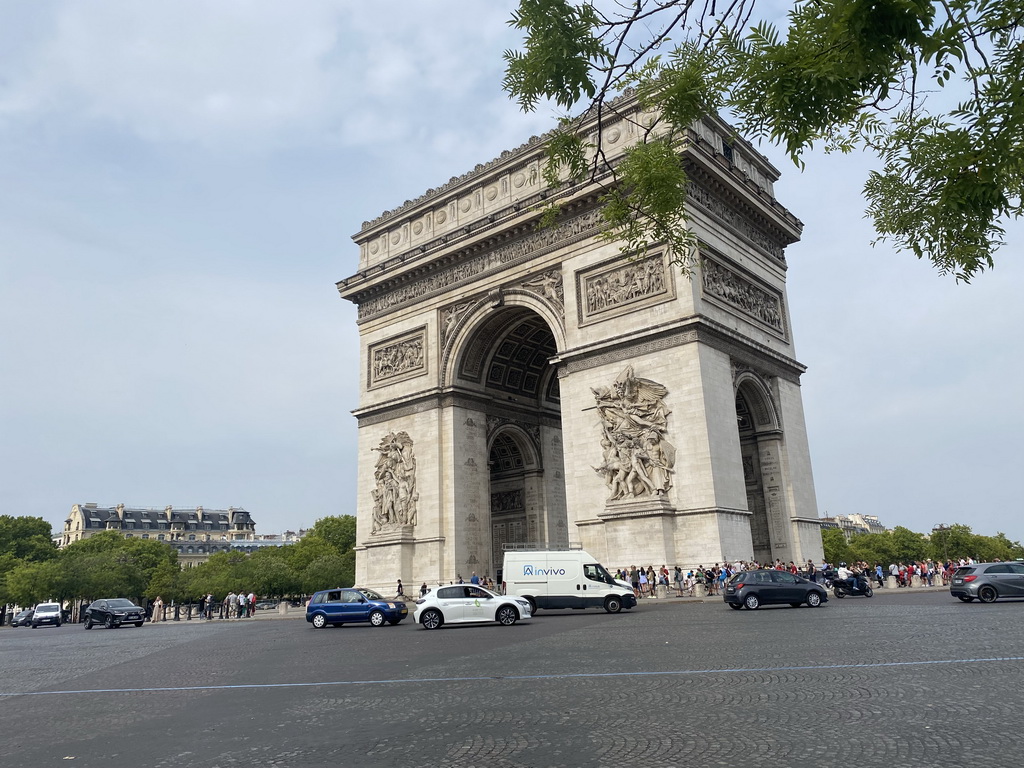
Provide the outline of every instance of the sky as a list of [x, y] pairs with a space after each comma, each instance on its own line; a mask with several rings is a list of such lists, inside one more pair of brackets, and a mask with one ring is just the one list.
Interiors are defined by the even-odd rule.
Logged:
[[[355, 273], [358, 253], [350, 238], [368, 221], [553, 127], [555, 111], [522, 114], [501, 90], [503, 50], [517, 46], [518, 34], [505, 23], [516, 3], [505, 0], [280, 3], [260, 0], [204, 2], [0, 0], [0, 514], [42, 516], [58, 529], [75, 503], [248, 509], [262, 534], [301, 528], [326, 515], [354, 514], [358, 345], [354, 306], [339, 297], [334, 283]], [[883, 524], [927, 532], [937, 524], [966, 523], [978, 533], [1024, 540], [1020, 497], [1024, 307], [1023, 226], [1012, 224], [995, 269], [961, 285], [910, 255], [874, 246], [860, 191], [873, 158], [812, 153], [802, 174], [775, 147], [759, 146], [783, 174], [776, 197], [805, 223], [803, 240], [787, 249], [789, 303], [798, 360], [807, 367], [802, 386], [819, 514], [878, 514]]]

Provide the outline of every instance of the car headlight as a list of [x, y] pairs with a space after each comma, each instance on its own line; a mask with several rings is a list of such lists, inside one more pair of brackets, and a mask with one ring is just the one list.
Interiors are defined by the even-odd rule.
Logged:
[[394, 603], [389, 602], [389, 603], [386, 604], [388, 608], [393, 610], [396, 607]]

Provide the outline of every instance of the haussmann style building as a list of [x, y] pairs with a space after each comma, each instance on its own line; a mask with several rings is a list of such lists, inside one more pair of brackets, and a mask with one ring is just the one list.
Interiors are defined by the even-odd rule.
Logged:
[[[798, 240], [802, 225], [772, 194], [778, 172], [721, 120], [710, 116], [691, 128], [683, 158], [689, 179], [688, 224], [700, 247], [693, 275], [684, 274], [662, 247], [623, 256], [618, 245], [595, 238], [602, 226], [600, 191], [593, 183], [550, 190], [543, 181], [544, 139], [536, 139], [363, 225], [354, 239], [359, 249], [358, 271], [337, 284], [342, 297], [357, 304], [361, 349], [356, 583], [390, 589], [398, 577], [411, 584], [446, 582], [475, 573], [497, 577], [505, 545], [582, 545], [609, 567], [660, 564], [691, 566], [744, 559], [821, 562], [822, 548], [800, 389], [803, 366], [796, 360], [786, 294], [786, 246]], [[611, 161], [655, 119], [625, 98], [617, 104], [620, 118], [603, 126], [602, 144]], [[555, 197], [563, 207], [556, 223], [542, 228], [539, 207]]]
[[74, 505], [64, 525], [60, 543], [62, 547], [102, 531], [113, 530], [128, 538], [154, 539], [167, 542], [178, 551], [180, 563], [186, 567], [205, 562], [215, 552], [240, 550], [250, 552], [258, 547], [254, 521], [246, 510], [232, 507], [226, 510], [207, 510], [202, 507], [186, 508], [130, 508], [122, 504], [112, 507], [101, 507], [93, 503]]

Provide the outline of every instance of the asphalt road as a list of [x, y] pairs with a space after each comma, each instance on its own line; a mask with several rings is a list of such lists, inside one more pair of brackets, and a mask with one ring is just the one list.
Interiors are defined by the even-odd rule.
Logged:
[[1018, 764], [1024, 752], [1018, 734], [1024, 702], [1024, 602], [961, 604], [945, 592], [904, 592], [832, 601], [819, 609], [763, 608], [755, 612], [729, 610], [720, 602], [644, 602], [633, 612], [541, 612], [534, 621], [511, 626], [446, 627], [432, 633], [411, 625], [314, 630], [302, 620], [159, 624], [88, 632], [79, 627], [0, 630], [0, 764], [8, 768], [123, 764], [134, 766], [601, 766], [657, 768], [664, 766], [880, 767], [999, 766]]

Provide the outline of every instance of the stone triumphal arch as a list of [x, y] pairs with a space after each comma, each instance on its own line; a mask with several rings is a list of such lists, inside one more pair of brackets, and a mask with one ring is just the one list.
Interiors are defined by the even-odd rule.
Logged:
[[[601, 226], [599, 191], [588, 185], [551, 190], [542, 181], [543, 140], [537, 139], [367, 223], [355, 238], [360, 251], [358, 272], [337, 284], [341, 295], [357, 304], [361, 342], [359, 430], [357, 583], [389, 589], [397, 577], [412, 585], [488, 575], [495, 577], [504, 544], [581, 544], [611, 567], [632, 564], [697, 566], [739, 559], [798, 561], [821, 557], [821, 544], [799, 384], [803, 368], [795, 359], [785, 290], [785, 247], [799, 239], [801, 224], [773, 198], [777, 170], [713, 116], [693, 126], [683, 158], [689, 174], [689, 227], [696, 234], [701, 256], [692, 276], [682, 274], [662, 247], [623, 257], [616, 245], [596, 238]], [[604, 146], [611, 154], [632, 142], [650, 117], [624, 102], [621, 121], [605, 127]], [[540, 227], [538, 207], [555, 195], [563, 205], [558, 222]]]

